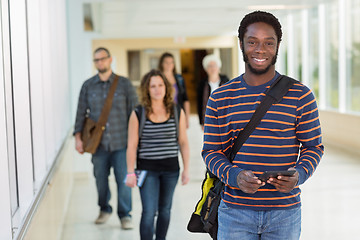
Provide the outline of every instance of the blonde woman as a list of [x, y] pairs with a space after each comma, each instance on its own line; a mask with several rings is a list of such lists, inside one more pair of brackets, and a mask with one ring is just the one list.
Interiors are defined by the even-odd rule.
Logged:
[[[155, 234], [157, 239], [165, 239], [170, 221], [170, 214], [173, 195], [179, 176], [179, 169], [178, 153], [179, 147], [183, 161], [183, 170], [181, 176], [181, 181], [183, 185], [188, 183], [189, 179], [189, 147], [186, 132], [186, 123], [184, 111], [179, 108], [179, 114], [178, 125], [175, 118], [177, 109], [174, 105], [172, 97], [172, 87], [162, 73], [157, 70], [152, 70], [144, 76], [141, 83], [142, 105], [132, 112], [129, 122], [128, 135], [127, 162], [127, 174], [126, 185], [134, 188], [137, 184], [137, 179], [135, 173], [135, 164], [137, 169], [148, 171], [145, 180], [140, 188], [140, 193], [143, 209], [140, 224], [140, 232], [141, 240], [152, 240]], [[140, 134], [139, 133], [140, 113], [143, 106], [145, 110], [146, 121]], [[157, 214], [156, 229], [154, 229], [154, 222]]]

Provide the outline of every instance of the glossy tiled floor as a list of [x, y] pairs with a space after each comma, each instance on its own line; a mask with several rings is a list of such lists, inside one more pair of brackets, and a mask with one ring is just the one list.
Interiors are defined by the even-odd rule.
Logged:
[[[360, 156], [351, 154], [331, 146], [326, 146], [326, 153], [317, 171], [302, 187], [303, 215], [301, 240], [315, 240], [360, 239], [357, 235], [359, 223], [358, 216], [360, 212], [360, 206], [359, 202], [360, 196]], [[139, 240], [139, 223], [141, 212], [141, 204], [138, 189], [133, 189], [133, 209], [132, 213], [135, 229], [125, 231], [120, 229], [120, 223], [115, 213], [104, 226], [92, 224], [98, 214], [96, 198], [95, 182], [90, 171], [88, 176], [76, 178], [70, 203], [63, 230], [62, 240]], [[191, 117], [191, 126], [188, 132], [191, 149], [191, 180], [189, 184], [184, 186], [178, 184], [175, 194], [173, 204], [172, 215], [167, 240], [195, 240], [210, 239], [206, 234], [190, 234], [186, 229], [187, 222], [200, 195], [200, 186], [204, 173], [204, 165], [200, 157], [202, 133], [195, 116]], [[115, 187], [114, 176], [110, 177], [112, 193], [115, 193]], [[116, 194], [114, 194], [111, 203], [115, 206]], [[91, 164], [88, 160], [83, 164]]]

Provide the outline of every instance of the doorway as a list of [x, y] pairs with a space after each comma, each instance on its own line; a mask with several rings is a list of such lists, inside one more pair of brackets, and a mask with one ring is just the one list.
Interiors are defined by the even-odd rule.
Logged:
[[232, 77], [232, 53], [231, 48], [221, 48], [215, 49], [180, 49], [181, 69], [181, 73], [184, 78], [187, 92], [190, 103], [190, 110], [192, 114], [197, 113], [197, 94], [198, 86], [202, 80], [206, 78], [207, 74], [204, 69], [202, 65], [202, 61], [205, 56], [209, 54], [215, 54], [219, 56], [222, 62], [221, 74], [225, 74], [230, 80]]
[[205, 56], [209, 54], [215, 54], [219, 56], [222, 62], [222, 67], [220, 71], [223, 74], [227, 75], [230, 80], [232, 77], [232, 48], [220, 48], [198, 49], [190, 49], [157, 49], [135, 50], [131, 50], [127, 52], [127, 60], [129, 76], [135, 86], [139, 87], [141, 77], [152, 68], [156, 68], [161, 55], [165, 52], [169, 52], [174, 55], [176, 68], [180, 74], [181, 73], [184, 78], [188, 97], [190, 102], [190, 111], [193, 115], [197, 113], [197, 91], [200, 81], [207, 77], [207, 75], [202, 65], [202, 61]]

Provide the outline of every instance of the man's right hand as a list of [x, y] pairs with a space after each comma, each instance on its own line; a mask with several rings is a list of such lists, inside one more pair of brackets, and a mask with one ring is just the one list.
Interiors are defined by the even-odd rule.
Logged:
[[83, 146], [83, 142], [80, 137], [80, 135], [81, 134], [77, 133], [75, 135], [75, 147], [77, 151], [81, 154], [85, 153], [84, 152]]
[[248, 170], [243, 170], [238, 174], [237, 179], [237, 183], [239, 187], [243, 192], [251, 194], [254, 194], [260, 187], [265, 185], [265, 183], [260, 180], [256, 177], [252, 171]]

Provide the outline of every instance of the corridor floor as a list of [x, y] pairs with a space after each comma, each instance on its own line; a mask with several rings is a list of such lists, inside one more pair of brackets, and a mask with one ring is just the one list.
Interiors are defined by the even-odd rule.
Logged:
[[[302, 240], [336, 240], [340, 239], [353, 240], [358, 239], [358, 230], [360, 207], [359, 201], [360, 197], [360, 156], [326, 145], [325, 154], [316, 172], [302, 187]], [[112, 214], [108, 222], [102, 225], [97, 225], [93, 223], [98, 214], [97, 199], [94, 179], [91, 172], [86, 175], [76, 176], [61, 239], [66, 240], [139, 240], [139, 224], [141, 212], [141, 204], [138, 188], [133, 189], [133, 209], [132, 214], [135, 227], [133, 230], [121, 230], [120, 222], [115, 213]], [[202, 131], [194, 114], [191, 118], [190, 127], [187, 132], [190, 143], [191, 155], [190, 183], [184, 186], [179, 183], [176, 188], [173, 204], [171, 220], [167, 240], [196, 240], [211, 239], [207, 234], [191, 234], [186, 229], [187, 222], [200, 196], [200, 187], [204, 174], [204, 164], [201, 159], [200, 154], [202, 143]], [[110, 182], [113, 195], [111, 203], [116, 212], [116, 185], [113, 175], [110, 175]], [[84, 161], [84, 164], [91, 164], [90, 161]]]

